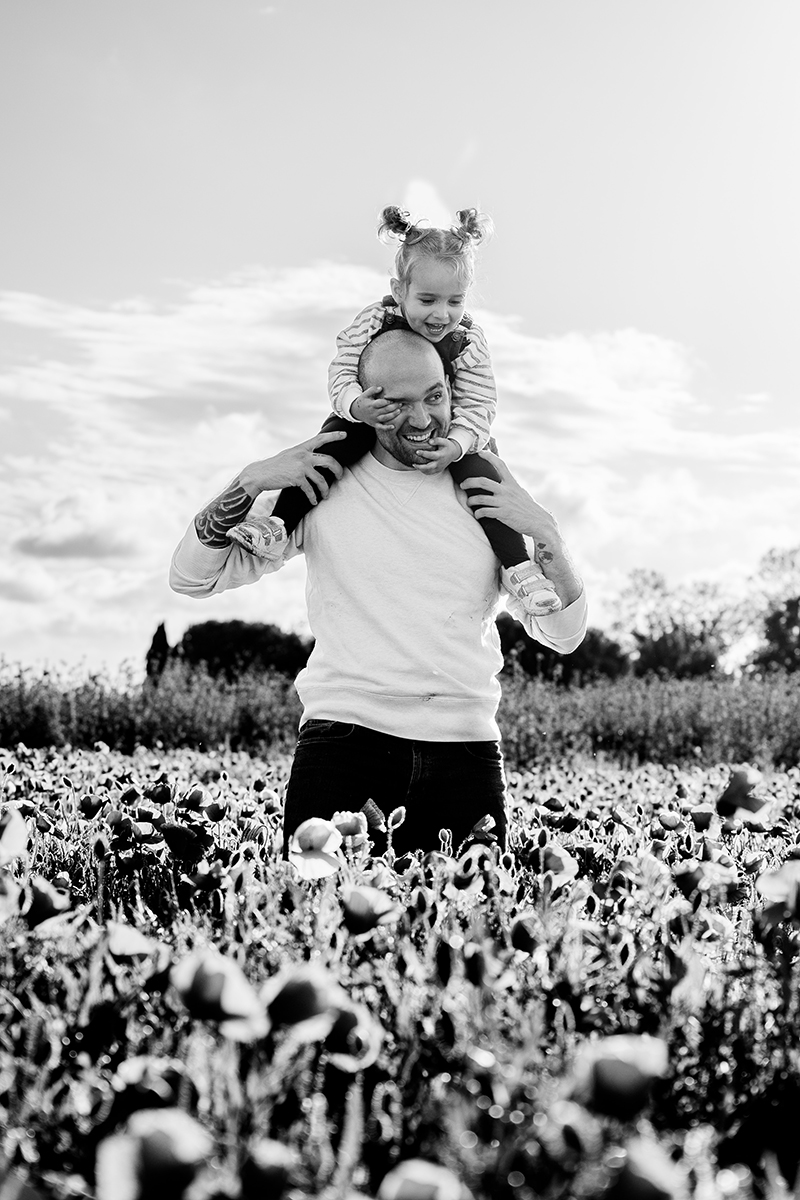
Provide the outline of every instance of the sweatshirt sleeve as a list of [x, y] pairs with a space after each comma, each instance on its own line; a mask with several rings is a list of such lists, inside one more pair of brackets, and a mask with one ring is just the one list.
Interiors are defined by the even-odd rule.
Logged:
[[336, 341], [336, 354], [328, 369], [328, 387], [332, 408], [339, 417], [356, 422], [350, 411], [353, 402], [362, 391], [357, 379], [359, 358], [364, 348], [381, 327], [384, 311], [382, 303], [376, 302], [360, 312], [351, 324], [338, 334]]
[[234, 543], [225, 548], [208, 547], [200, 542], [193, 521], [173, 554], [169, 574], [169, 584], [173, 591], [193, 598], [200, 599], [255, 582], [263, 576], [277, 571], [291, 558], [302, 551], [302, 522], [289, 539], [282, 557], [275, 562], [257, 558]]
[[502, 587], [506, 600], [506, 609], [513, 618], [521, 623], [531, 638], [561, 654], [568, 654], [575, 650], [584, 639], [587, 627], [588, 610], [585, 587], [575, 601], [559, 611], [546, 616], [533, 617], [525, 612], [520, 602]]
[[482, 329], [476, 325], [472, 325], [469, 331], [469, 345], [454, 361], [455, 373], [452, 395], [452, 420], [448, 435], [459, 443], [464, 454], [483, 449], [488, 443], [497, 405], [496, 387], [488, 345]]

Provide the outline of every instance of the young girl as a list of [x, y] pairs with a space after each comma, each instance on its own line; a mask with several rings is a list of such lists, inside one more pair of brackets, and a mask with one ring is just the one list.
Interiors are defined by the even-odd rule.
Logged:
[[[475, 453], [490, 444], [491, 425], [496, 411], [496, 391], [488, 347], [483, 332], [465, 312], [467, 295], [474, 276], [474, 248], [491, 230], [490, 220], [473, 209], [457, 212], [458, 224], [448, 230], [414, 225], [408, 213], [393, 206], [383, 209], [378, 237], [396, 237], [400, 241], [390, 295], [364, 309], [337, 338], [337, 353], [329, 369], [329, 392], [334, 414], [323, 424], [323, 430], [345, 430], [347, 438], [325, 445], [325, 451], [346, 467], [361, 458], [374, 445], [376, 428], [391, 428], [400, 407], [382, 399], [378, 386], [362, 391], [357, 378], [359, 357], [368, 342], [390, 328], [412, 329], [434, 344], [442, 360], [452, 393], [452, 420], [446, 439], [437, 439], [436, 448], [419, 450], [416, 457], [425, 461], [415, 468], [425, 473], [437, 473], [448, 468], [457, 482], [476, 476], [500, 479], [493, 465]], [[530, 614], [540, 616], [558, 611], [562, 607], [553, 585], [529, 559], [522, 536], [496, 519], [481, 518], [481, 524], [502, 567], [503, 583]], [[281, 554], [288, 536], [313, 505], [300, 488], [283, 489], [268, 517], [251, 514], [227, 535], [255, 556], [273, 558]]]

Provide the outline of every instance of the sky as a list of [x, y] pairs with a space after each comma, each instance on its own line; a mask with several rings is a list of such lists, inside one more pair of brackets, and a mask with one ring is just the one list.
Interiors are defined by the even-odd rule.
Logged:
[[636, 567], [659, 571], [676, 587], [702, 580], [741, 590], [767, 551], [800, 543], [799, 321], [800, 214], [800, 7], [792, 0], [652, 0], [543, 0], [386, 5], [364, 0], [4, 0], [0, 15], [0, 660], [30, 665], [139, 666], [159, 621], [174, 644], [188, 625], [210, 619], [264, 620], [306, 633], [302, 561], [250, 588], [202, 602], [173, 595], [166, 584], [170, 555], [196, 511], [246, 464], [310, 437], [327, 415], [326, 373], [339, 329], [388, 289], [393, 251], [375, 238], [379, 211], [394, 202], [436, 225], [449, 225], [457, 208], [476, 206], [491, 214], [497, 233], [481, 253], [468, 309], [487, 333], [498, 386], [497, 443], [511, 470], [556, 516], [586, 583], [593, 626], [611, 627], [618, 593]]

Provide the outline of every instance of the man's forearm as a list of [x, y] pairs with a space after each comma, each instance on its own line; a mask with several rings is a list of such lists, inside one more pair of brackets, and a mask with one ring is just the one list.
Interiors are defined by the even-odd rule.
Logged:
[[212, 548], [229, 548], [231, 543], [227, 536], [227, 532], [242, 521], [252, 507], [255, 497], [251, 495], [241, 483], [241, 473], [234, 481], [195, 517], [194, 523], [198, 538], [201, 543]]
[[540, 537], [532, 539], [535, 549], [535, 560], [544, 574], [554, 585], [564, 608], [577, 600], [583, 589], [583, 583], [575, 567], [568, 549], [560, 537], [548, 538]]

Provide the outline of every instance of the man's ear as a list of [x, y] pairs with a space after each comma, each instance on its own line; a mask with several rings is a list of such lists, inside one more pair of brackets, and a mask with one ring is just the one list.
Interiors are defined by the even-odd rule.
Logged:
[[403, 295], [403, 289], [399, 280], [393, 277], [390, 281], [390, 287], [391, 295], [398, 305], [402, 305]]

